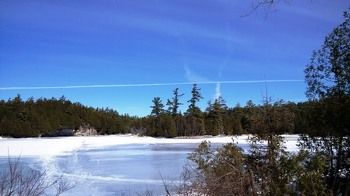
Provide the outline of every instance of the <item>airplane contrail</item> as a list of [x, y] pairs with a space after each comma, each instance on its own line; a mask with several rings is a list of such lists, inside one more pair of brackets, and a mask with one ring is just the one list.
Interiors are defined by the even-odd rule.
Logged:
[[161, 83], [149, 83], [127, 84], [111, 84], [89, 85], [79, 85], [57, 86], [29, 86], [7, 87], [0, 87], [0, 90], [34, 90], [55, 89], [69, 89], [90, 88], [105, 88], [126, 87], [141, 87], [162, 86], [169, 86], [182, 85], [203, 84], [215, 84], [219, 83], [224, 84], [240, 84], [273, 83], [277, 83], [298, 82], [302, 82], [305, 80], [238, 80], [236, 81], [230, 80], [226, 81], [209, 81], [187, 82], [183, 82]]

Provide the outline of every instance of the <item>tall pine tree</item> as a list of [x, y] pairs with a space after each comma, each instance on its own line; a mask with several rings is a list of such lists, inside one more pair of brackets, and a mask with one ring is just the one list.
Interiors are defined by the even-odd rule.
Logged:
[[179, 106], [182, 105], [179, 100], [184, 94], [179, 93], [179, 88], [176, 88], [173, 92], [173, 96], [172, 98], [167, 100], [168, 111], [173, 117], [177, 115], [179, 111]]
[[189, 105], [186, 115], [187, 124], [186, 122], [187, 128], [185, 129], [191, 132], [189, 133], [185, 133], [185, 135], [199, 135], [204, 134], [204, 122], [202, 113], [200, 109], [197, 105], [198, 102], [203, 98], [201, 95], [200, 91], [201, 89], [197, 87], [197, 84], [193, 84], [192, 90], [191, 92], [192, 98], [188, 101]]

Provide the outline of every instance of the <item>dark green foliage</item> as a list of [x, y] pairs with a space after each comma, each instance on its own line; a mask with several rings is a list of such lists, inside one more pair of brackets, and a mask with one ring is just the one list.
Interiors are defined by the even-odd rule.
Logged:
[[150, 107], [152, 108], [151, 115], [157, 117], [158, 117], [162, 114], [164, 113], [164, 106], [161, 99], [159, 98], [161, 97], [154, 97], [154, 99], [152, 101], [153, 105]]
[[251, 174], [249, 172], [245, 172], [245, 157], [242, 153], [241, 149], [231, 143], [223, 146], [215, 151], [208, 142], [202, 142], [194, 153], [190, 154], [189, 158], [194, 164], [195, 168], [187, 168], [185, 175], [184, 173], [185, 186], [180, 191], [180, 195], [190, 195], [194, 192], [200, 195], [252, 195], [255, 190], [250, 188], [253, 179]]
[[166, 114], [161, 117], [161, 130], [164, 132], [160, 135], [166, 137], [173, 137], [177, 136], [177, 133], [176, 128], [175, 121], [171, 115], [167, 114]]
[[174, 116], [170, 113], [166, 113], [163, 108], [164, 108], [164, 104], [163, 106], [161, 99], [158, 97], [156, 97], [152, 100], [153, 104], [151, 107], [152, 109], [150, 118], [151, 122], [151, 126], [147, 128], [146, 129], [146, 134], [151, 136], [160, 137], [158, 136], [165, 137], [174, 137], [177, 135], [175, 121]]
[[184, 168], [183, 179], [184, 181], [179, 190], [179, 195], [190, 195], [194, 193], [211, 196], [222, 195], [269, 195], [273, 196], [278, 195], [330, 195], [330, 191], [327, 189], [325, 177], [323, 174], [325, 167], [325, 161], [322, 155], [316, 154], [311, 154], [306, 151], [301, 151], [297, 154], [289, 154], [283, 150], [281, 137], [273, 134], [266, 138], [268, 145], [262, 145], [263, 141], [262, 138], [256, 135], [250, 139], [251, 145], [251, 152], [247, 155], [239, 148], [232, 143], [226, 144], [221, 147], [216, 149], [207, 142], [203, 142], [199, 146], [188, 158], [192, 163]]
[[[131, 133], [167, 137], [198, 135], [209, 134], [213, 135], [222, 134], [228, 134], [257, 133], [268, 129], [268, 127], [261, 127], [258, 122], [265, 118], [264, 113], [266, 109], [259, 105], [255, 105], [250, 100], [245, 107], [237, 106], [233, 108], [227, 107], [221, 97], [210, 104], [205, 112], [196, 107], [192, 114], [188, 113], [184, 115], [178, 112], [175, 116], [172, 112], [165, 112], [161, 99], [157, 97], [153, 99], [152, 112], [150, 116], [140, 118], [126, 115], [119, 115], [116, 111], [107, 108], [103, 109], [83, 106], [79, 103], [73, 103], [63, 97], [47, 99], [42, 98], [37, 100], [30, 98], [25, 101], [19, 96], [7, 101], [0, 100], [0, 134], [4, 136], [23, 137], [71, 135], [73, 130], [79, 129], [80, 126], [87, 126], [96, 129], [99, 134]], [[309, 126], [311, 121], [305, 121], [317, 114], [320, 119], [329, 118], [321, 112], [314, 114], [310, 114], [315, 108], [320, 107], [318, 102], [310, 102], [297, 104], [291, 103], [285, 103], [280, 101], [270, 105], [268, 110], [274, 112], [269, 117], [272, 124], [269, 126], [277, 133], [309, 133], [305, 131], [314, 132]], [[342, 120], [340, 125], [348, 127], [349, 121]], [[324, 129], [320, 129], [315, 135], [320, 135]], [[342, 119], [346, 119], [348, 117], [343, 115]], [[349, 104], [348, 98], [345, 102]]]
[[190, 135], [202, 135], [205, 133], [205, 129], [204, 125], [205, 125], [202, 111], [200, 109], [197, 105], [197, 103], [204, 97], [202, 97], [200, 92], [201, 88], [198, 88], [196, 84], [193, 84], [193, 86], [191, 92], [191, 99], [188, 101], [189, 105], [187, 111], [185, 115], [186, 124], [184, 134], [185, 136]]
[[320, 99], [328, 97], [335, 97], [350, 96], [350, 11], [344, 13], [345, 20], [326, 37], [324, 43], [321, 48], [313, 53], [311, 61], [307, 66], [305, 70], [305, 76], [307, 84], [308, 84], [307, 95], [310, 99]]
[[308, 85], [307, 95], [311, 101], [306, 118], [308, 123], [307, 127], [311, 137], [303, 137], [301, 143], [301, 147], [306, 151], [322, 155], [325, 163], [325, 169], [323, 173], [326, 179], [327, 186], [334, 195], [350, 195], [350, 162], [348, 157], [350, 156], [350, 142], [349, 138], [350, 134], [350, 56], [350, 11], [344, 13], [345, 20], [327, 36], [321, 48], [313, 53], [310, 64], [307, 65], [305, 71], [305, 78]]
[[189, 105], [188, 109], [187, 111], [188, 115], [195, 116], [200, 115], [200, 110], [196, 104], [203, 98], [201, 95], [200, 91], [201, 89], [196, 86], [198, 85], [194, 84], [193, 83], [193, 87], [191, 93], [192, 98], [188, 101]]
[[214, 100], [214, 103], [209, 102], [208, 105], [206, 119], [206, 133], [212, 135], [224, 134], [224, 118], [225, 112], [227, 108], [225, 102], [222, 97], [219, 97]]
[[[252, 133], [270, 132], [277, 133], [301, 133], [315, 135], [327, 135], [329, 130], [333, 131], [342, 130], [349, 126], [349, 109], [350, 99], [344, 97], [338, 104], [332, 100], [325, 99], [319, 102], [312, 101], [303, 103], [287, 103], [280, 101], [263, 105], [256, 105], [250, 100], [244, 107], [238, 106], [231, 108], [227, 107], [221, 97], [210, 104], [204, 113], [198, 107], [193, 114], [187, 113], [183, 115], [179, 113], [175, 115], [171, 112], [165, 112], [161, 99], [157, 97], [153, 99], [152, 112], [150, 116], [140, 118], [126, 115], [120, 115], [115, 111], [107, 108], [105, 109], [93, 108], [84, 106], [79, 103], [73, 103], [63, 97], [59, 99], [41, 99], [35, 100], [31, 98], [25, 101], [19, 96], [7, 101], [0, 101], [0, 134], [5, 136], [20, 137], [26, 137], [42, 135], [46, 136], [67, 135], [73, 134], [65, 131], [77, 129], [81, 126], [88, 126], [96, 129], [99, 134], [131, 133], [165, 137], [184, 136], [209, 134], [213, 135], [222, 134], [235, 135], [233, 134]], [[336, 112], [340, 110], [344, 112]], [[326, 109], [323, 108], [327, 105]]]
[[266, 101], [263, 106], [257, 108], [250, 116], [250, 131], [254, 133], [261, 133], [263, 134], [270, 133], [280, 134], [285, 133], [291, 133], [294, 131], [295, 115], [292, 111], [287, 104], [283, 103], [283, 101], [278, 101], [273, 104], [269, 101]]
[[174, 116], [178, 115], [178, 110], [180, 105], [182, 105], [182, 103], [180, 103], [180, 97], [181, 97], [185, 94], [179, 94], [179, 88], [176, 88], [173, 92], [173, 96], [172, 98], [167, 100], [168, 112], [171, 113], [172, 116]]
[[35, 101], [31, 98], [24, 102], [19, 95], [18, 96], [7, 101], [0, 101], [0, 135], [4, 136], [21, 137], [51, 136], [64, 135], [71, 135], [73, 130], [77, 129], [81, 126], [88, 125], [96, 129], [99, 134], [108, 134], [129, 132], [130, 121], [131, 117], [123, 116], [119, 115], [116, 111], [107, 108], [105, 109], [96, 109], [84, 106], [78, 103], [73, 103], [67, 100], [63, 96], [59, 99], [39, 99]]

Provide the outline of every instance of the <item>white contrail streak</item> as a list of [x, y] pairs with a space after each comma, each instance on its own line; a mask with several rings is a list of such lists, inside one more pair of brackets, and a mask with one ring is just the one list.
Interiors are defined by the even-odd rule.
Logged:
[[34, 86], [30, 87], [30, 86], [8, 87], [0, 87], [0, 90], [34, 90], [55, 89], [69, 89], [90, 88], [105, 88], [126, 87], [141, 87], [162, 86], [171, 86], [182, 85], [203, 84], [201, 85], [210, 84], [215, 84], [219, 83], [224, 84], [247, 84], [268, 83], [277, 83], [298, 82], [302, 82], [305, 80], [243, 80], [237, 81], [208, 81], [188, 82], [184, 82], [162, 83], [150, 83], [128, 84], [112, 84], [90, 85], [80, 85], [58, 86]]

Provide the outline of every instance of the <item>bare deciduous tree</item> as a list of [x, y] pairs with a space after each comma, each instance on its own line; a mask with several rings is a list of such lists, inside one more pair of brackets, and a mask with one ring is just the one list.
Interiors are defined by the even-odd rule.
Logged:
[[49, 179], [46, 171], [39, 171], [31, 169], [27, 169], [23, 167], [20, 163], [20, 157], [15, 160], [11, 160], [11, 158], [8, 158], [8, 162], [7, 169], [3, 170], [0, 174], [0, 195], [5, 196], [10, 196], [14, 195], [19, 196], [39, 196], [48, 194], [58, 196], [74, 187], [70, 184], [61, 177], [56, 177], [53, 179]]

